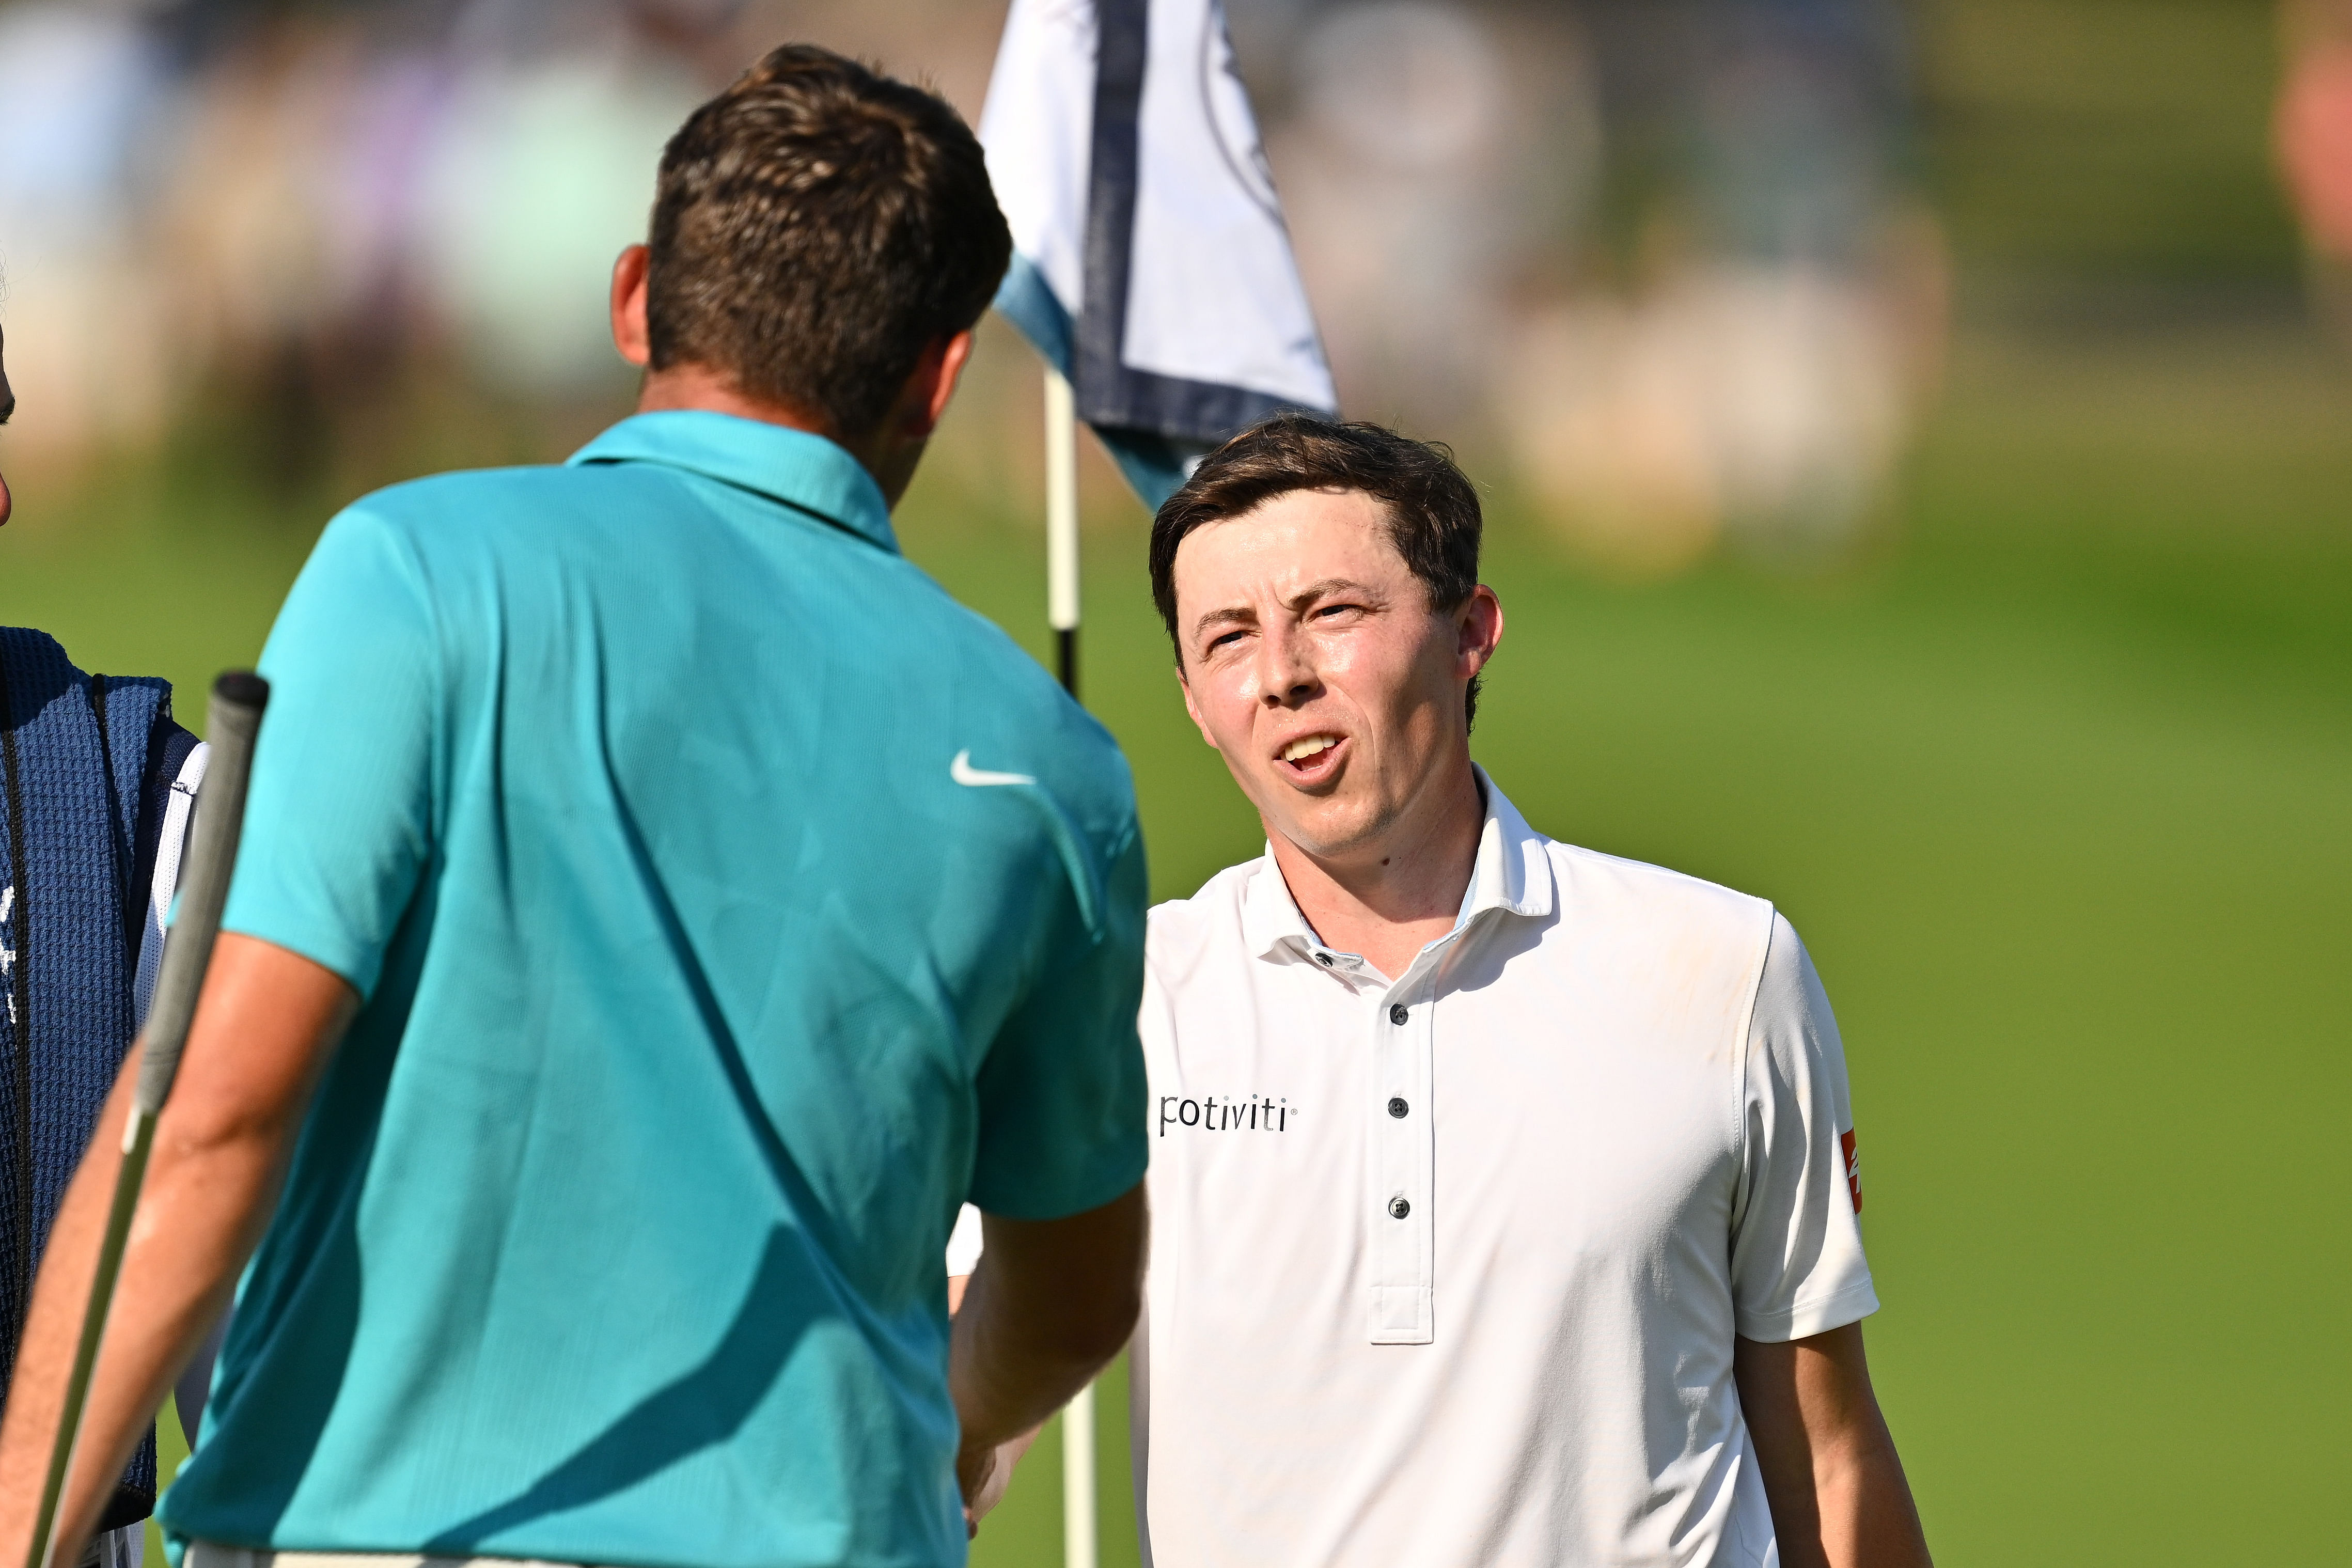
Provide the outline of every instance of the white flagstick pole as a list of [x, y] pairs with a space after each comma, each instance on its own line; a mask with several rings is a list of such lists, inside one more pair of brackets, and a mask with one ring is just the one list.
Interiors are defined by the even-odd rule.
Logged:
[[1079, 1392], [1063, 1413], [1065, 1514], [1065, 1568], [1097, 1568], [1095, 1442], [1095, 1388], [1090, 1384]]
[[1075, 398], [1071, 382], [1049, 364], [1045, 371], [1045, 389], [1049, 623], [1056, 634], [1059, 679], [1074, 699], [1077, 694], [1077, 634], [1080, 622], [1079, 552]]
[[[1077, 697], [1077, 637], [1080, 622], [1079, 550], [1075, 397], [1071, 383], [1061, 372], [1048, 364], [1045, 373], [1045, 391], [1049, 623], [1056, 634], [1058, 674], [1067, 692]], [[1065, 1568], [1097, 1568], [1094, 1388], [1082, 1388], [1063, 1413]]]

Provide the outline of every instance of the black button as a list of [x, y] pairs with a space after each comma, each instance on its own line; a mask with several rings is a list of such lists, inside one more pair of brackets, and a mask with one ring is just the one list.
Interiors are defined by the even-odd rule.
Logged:
[[1393, 1118], [1404, 1118], [1408, 1113], [1409, 1109], [1407, 1101], [1402, 1098], [1391, 1098], [1387, 1103], [1388, 1113]]
[[1332, 966], [1334, 960], [1328, 952], [1317, 954], [1318, 962], [1327, 967]]
[[1409, 1015], [1408, 1010], [1403, 1005], [1392, 1005], [1389, 1012], [1390, 1020], [1393, 1025], [1402, 1026], [1407, 1022]]
[[1405, 1198], [1399, 1196], [1392, 1199], [1389, 1206], [1389, 1211], [1392, 1217], [1401, 1220], [1408, 1216], [1411, 1205]]

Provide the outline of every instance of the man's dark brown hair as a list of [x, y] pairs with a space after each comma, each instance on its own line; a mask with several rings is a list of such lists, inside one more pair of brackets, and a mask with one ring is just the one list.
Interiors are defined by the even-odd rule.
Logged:
[[[1483, 517], [1475, 489], [1444, 447], [1414, 440], [1374, 424], [1333, 422], [1305, 414], [1284, 412], [1251, 426], [1209, 454], [1155, 516], [1149, 549], [1153, 597], [1182, 667], [1173, 571], [1179, 547], [1188, 533], [1206, 524], [1240, 516], [1277, 496], [1302, 489], [1360, 490], [1384, 504], [1390, 540], [1427, 594], [1432, 611], [1442, 614], [1459, 608], [1476, 589]], [[1480, 681], [1474, 677], [1465, 694], [1466, 715], [1474, 720]]]
[[987, 306], [1009, 262], [1012, 243], [974, 134], [944, 100], [810, 44], [779, 47], [690, 117], [668, 143], [661, 160], [650, 227], [647, 312], [652, 367], [698, 363], [731, 374], [741, 393], [824, 417], [842, 437], [860, 437], [877, 428], [929, 342], [971, 327]]

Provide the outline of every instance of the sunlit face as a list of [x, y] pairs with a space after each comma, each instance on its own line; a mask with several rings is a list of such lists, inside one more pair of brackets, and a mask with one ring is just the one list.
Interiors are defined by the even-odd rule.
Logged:
[[[16, 400], [5, 375], [5, 337], [0, 337], [0, 425], [5, 425], [14, 414]], [[4, 474], [0, 474], [0, 525], [5, 525], [11, 514], [12, 501]]]
[[1483, 585], [1467, 604], [1440, 614], [1389, 539], [1383, 503], [1358, 491], [1309, 490], [1287, 492], [1241, 516], [1201, 526], [1182, 539], [1172, 564], [1186, 708], [1270, 828], [1310, 854], [1334, 860], [1388, 854], [1385, 838], [1433, 784], [1467, 756], [1464, 689], [1489, 658], [1501, 632], [1501, 607]]

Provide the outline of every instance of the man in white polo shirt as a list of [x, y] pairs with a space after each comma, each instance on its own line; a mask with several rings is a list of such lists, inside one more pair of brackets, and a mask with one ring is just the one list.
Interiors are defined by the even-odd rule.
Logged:
[[1858, 1321], [1878, 1306], [1861, 1246], [1846, 1076], [1831, 1008], [1798, 936], [1764, 900], [1556, 842], [1533, 830], [1469, 757], [1478, 676], [1502, 636], [1501, 606], [1476, 577], [1481, 513], [1474, 489], [1445, 455], [1378, 428], [1280, 416], [1212, 454], [1155, 520], [1150, 566], [1190, 712], [1265, 820], [1268, 853], [1152, 911], [1141, 1031], [1151, 1077], [1151, 1254], [1133, 1380], [1135, 1475], [1147, 1560], [1160, 1568], [1559, 1568], [1585, 1564], [1926, 1564], [1928, 1556], [1902, 1469], [1870, 1387]]

